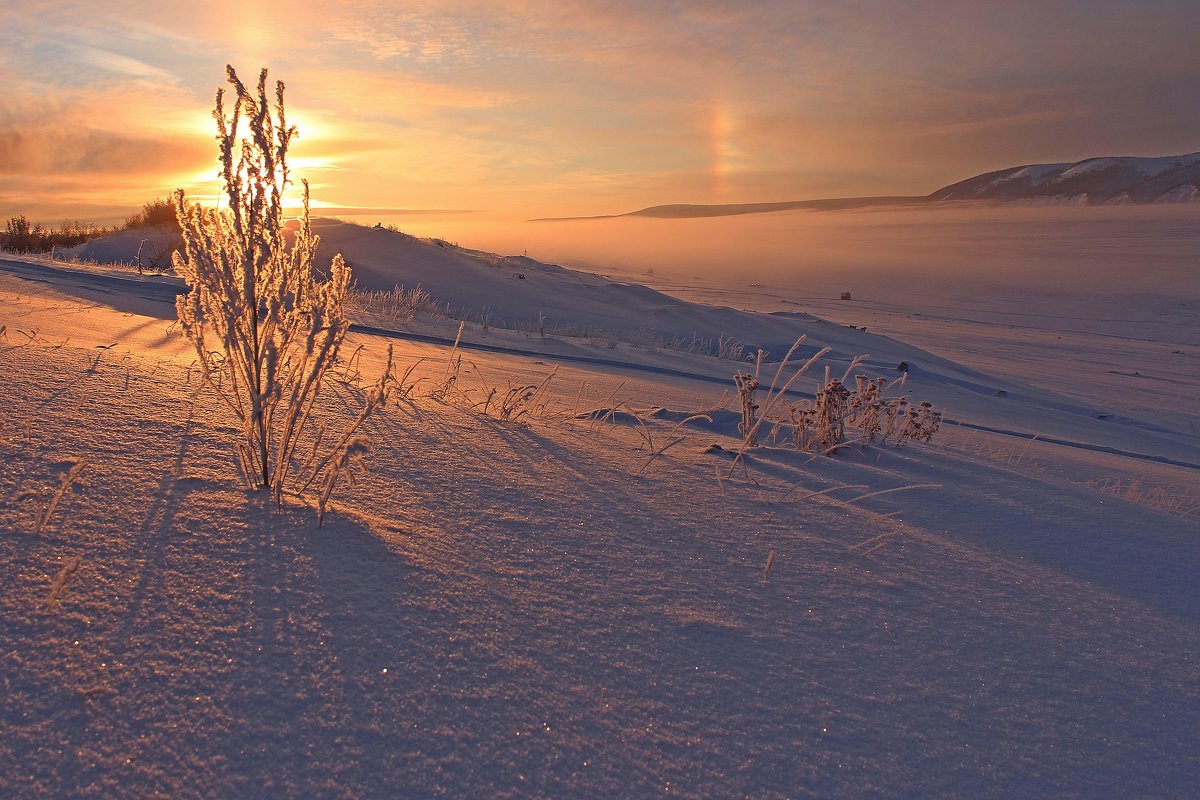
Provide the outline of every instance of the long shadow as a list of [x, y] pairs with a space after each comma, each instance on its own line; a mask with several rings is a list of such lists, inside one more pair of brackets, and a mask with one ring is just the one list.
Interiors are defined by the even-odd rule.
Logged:
[[116, 633], [116, 641], [123, 642], [139, 622], [148, 597], [164, 568], [164, 540], [172, 532], [174, 516], [185, 498], [176, 490], [176, 484], [188, 459], [192, 436], [196, 427], [194, 403], [189, 403], [187, 416], [178, 435], [179, 446], [170, 464], [162, 473], [140, 527], [134, 538], [133, 547], [142, 557], [142, 564], [128, 605], [124, 622]]
[[232, 783], [249, 796], [268, 786], [281, 796], [308, 796], [320, 786], [324, 796], [371, 797], [410, 796], [405, 775], [415, 782], [442, 758], [433, 731], [446, 722], [429, 713], [445, 669], [452, 669], [457, 649], [445, 643], [453, 639], [459, 617], [436, 577], [387, 545], [379, 534], [335, 512], [319, 530], [312, 515], [295, 509], [269, 515], [257, 509], [249, 515], [262, 520], [262, 529], [252, 531], [245, 589], [250, 599], [249, 635], [240, 640], [237, 659], [245, 664], [236, 676], [230, 699], [240, 715], [220, 749]]
[[86, 271], [0, 258], [0, 270], [32, 282], [51, 282], [56, 290], [83, 299], [101, 304], [122, 312], [168, 319], [175, 318], [175, 297], [187, 290], [179, 280], [168, 278], [139, 278], [94, 274]]
[[[894, 502], [903, 508], [903, 519], [932, 531], [947, 531], [947, 537], [1028, 561], [1080, 579], [1175, 616], [1200, 622], [1200, 593], [1196, 588], [1196, 577], [1200, 572], [1200, 526], [1196, 522], [1132, 505], [1088, 489], [1064, 489], [1056, 494], [1054, 507], [1044, 506], [1047, 494], [1036, 476], [1011, 475], [1001, 470], [965, 470], [946, 460], [930, 458], [912, 474], [917, 482], [935, 482], [943, 487], [935, 492], [945, 500], [908, 503], [898, 495]], [[896, 482], [903, 483], [907, 477], [897, 475]], [[1145, 527], [1153, 519], [1155, 528]]]

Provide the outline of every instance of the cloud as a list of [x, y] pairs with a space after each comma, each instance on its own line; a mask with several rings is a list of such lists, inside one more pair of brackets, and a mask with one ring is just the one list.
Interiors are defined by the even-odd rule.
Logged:
[[85, 65], [102, 69], [125, 76], [138, 78], [153, 79], [163, 82], [174, 82], [174, 76], [166, 70], [151, 65], [145, 62], [100, 48], [84, 46], [76, 46], [75, 50], [80, 61]]
[[329, 201], [351, 206], [437, 205], [447, 207], [553, 207], [604, 202], [630, 208], [660, 202], [750, 201], [883, 192], [923, 192], [954, 178], [1013, 163], [1076, 158], [1103, 152], [1159, 152], [1196, 148], [1190, 134], [1200, 122], [1199, 54], [1191, 40], [1200, 9], [1185, 0], [1159, 0], [1151, 6], [1110, 0], [912, 1], [908, 3], [702, 0], [655, 4], [629, 0], [409, 0], [349, 0], [335, 4], [218, 0], [198, 6], [113, 1], [33, 3], [0, 12], [0, 133], [0, 170], [32, 177], [40, 170], [99, 175], [118, 169], [161, 180], [211, 169], [211, 97], [229, 60], [251, 75], [263, 63], [289, 83], [289, 110], [302, 131], [294, 152], [304, 172], [320, 172]]
[[203, 161], [207, 153], [190, 141], [130, 137], [99, 130], [79, 129], [67, 126], [0, 130], [0, 174], [41, 174], [154, 175], [169, 171], [185, 170]]

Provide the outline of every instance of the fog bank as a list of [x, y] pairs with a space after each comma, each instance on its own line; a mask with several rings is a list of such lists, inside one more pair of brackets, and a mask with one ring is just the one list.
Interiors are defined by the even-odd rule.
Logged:
[[650, 219], [633, 217], [555, 222], [522, 222], [480, 216], [432, 217], [399, 222], [401, 228], [416, 235], [441, 237], [465, 246], [508, 254], [527, 254], [536, 259], [599, 272], [645, 272], [714, 284], [744, 285], [748, 282], [767, 282], [790, 289], [847, 287], [864, 281], [912, 289], [929, 282], [971, 286], [1022, 286], [1115, 292], [1132, 291], [1171, 292], [1200, 297], [1200, 205], [1096, 208], [1078, 207], [962, 206], [927, 209], [875, 209], [833, 212], [793, 211], [704, 219]]

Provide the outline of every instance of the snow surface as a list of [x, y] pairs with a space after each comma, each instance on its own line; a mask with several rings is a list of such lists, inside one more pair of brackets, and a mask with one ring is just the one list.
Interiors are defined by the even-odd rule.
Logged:
[[[870, 352], [878, 371], [907, 356], [916, 365], [907, 390], [976, 428], [948, 426], [931, 446], [857, 448], [817, 459], [776, 445], [756, 449], [734, 470], [727, 411], [711, 425], [675, 427], [674, 419], [723, 404], [735, 363], [667, 350], [468, 327], [467, 341], [511, 351], [466, 350], [456, 390], [444, 401], [427, 394], [444, 375], [454, 323], [430, 319], [390, 336], [351, 334], [369, 377], [390, 342], [420, 382], [409, 400], [372, 419], [369, 470], [341, 495], [324, 527], [298, 502], [275, 510], [236, 481], [230, 422], [204, 390], [173, 322], [171, 279], [8, 259], [0, 262], [0, 572], [0, 796], [13, 797], [1189, 797], [1200, 775], [1200, 523], [1197, 518], [1196, 329], [1153, 299], [1127, 310], [1160, 327], [1120, 340], [1108, 308], [1081, 296], [1076, 321], [1051, 297], [978, 304], [924, 294], [921, 313], [876, 299], [786, 306], [810, 314], [728, 316], [753, 332], [785, 324], [837, 348], [835, 371], [853, 352]], [[608, 289], [591, 277], [553, 269], [488, 285], [494, 303], [522, 309]], [[481, 410], [490, 389], [537, 382], [557, 367], [539, 409], [515, 422]], [[1103, 493], [1097, 481], [1134, 478], [1186, 503], [1170, 513], [1132, 492]], [[82, 459], [84, 468], [39, 533], [35, 522], [67, 468]], [[351, 414], [357, 389], [348, 376], [325, 395], [329, 414]], [[610, 306], [609, 330], [635, 334], [646, 308]], [[384, 272], [425, 262], [380, 251], [362, 260]], [[597, 420], [583, 411], [654, 406], [670, 411]], [[438, 269], [503, 270], [450, 251]], [[54, 580], [75, 557], [80, 565], [52, 598]], [[786, 299], [757, 289], [764, 311]], [[667, 305], [700, 320], [704, 307]], [[632, 286], [624, 296], [665, 303]], [[1169, 381], [1159, 368], [1174, 362], [1183, 369]]]
[[1181, 156], [1147, 157], [1104, 157], [1088, 159], [1077, 163], [1061, 173], [1056, 180], [1063, 180], [1116, 166], [1124, 167], [1140, 178], [1147, 179], [1171, 170], [1200, 161], [1200, 153]]
[[996, 199], [1028, 205], [1079, 204], [1100, 204], [1186, 202], [1195, 194], [1195, 166], [1200, 160], [1200, 152], [1185, 155], [1154, 157], [1102, 157], [1086, 159], [1075, 163], [1029, 165], [976, 176], [935, 191], [931, 196], [942, 200], [973, 198]]
[[161, 226], [119, 231], [111, 235], [61, 250], [58, 255], [62, 260], [105, 263], [120, 263], [136, 266], [140, 252], [143, 265], [147, 270], [154, 266], [165, 269], [170, 267], [170, 253], [173, 243], [178, 240], [178, 233]]

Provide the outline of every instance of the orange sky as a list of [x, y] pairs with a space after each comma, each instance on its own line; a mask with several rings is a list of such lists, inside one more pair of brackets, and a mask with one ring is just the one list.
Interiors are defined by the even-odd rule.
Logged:
[[757, 202], [868, 194], [922, 194], [969, 175], [1011, 165], [1109, 155], [1180, 154], [1200, 149], [1200, 53], [1194, 45], [1200, 10], [1195, 2], [971, 2], [639, 2], [560, 0], [295, 3], [218, 0], [201, 8], [161, 2], [20, 3], [0, 8], [0, 217], [21, 213], [52, 224], [66, 217], [112, 222], [179, 185], [199, 196], [216, 191], [211, 99], [229, 61], [249, 83], [264, 64], [288, 84], [289, 115], [302, 132], [293, 152], [295, 176], [309, 178], [318, 204], [386, 209], [470, 209], [497, 219], [621, 212], [659, 203]]

